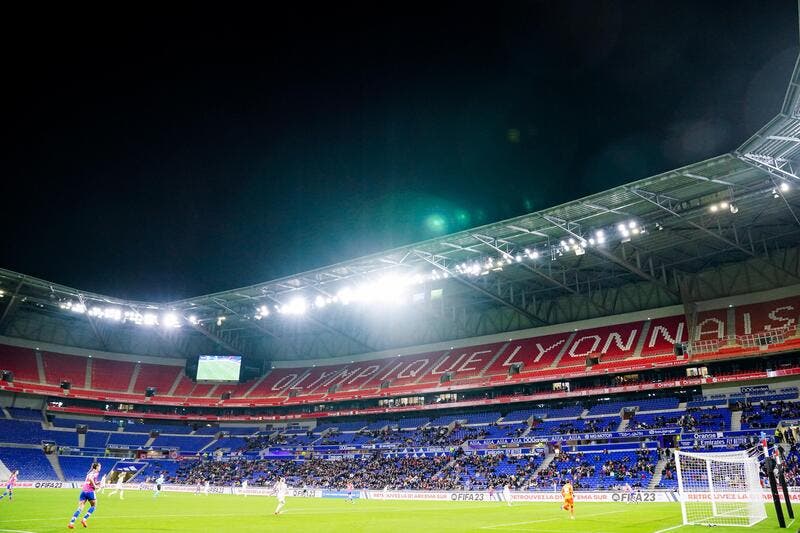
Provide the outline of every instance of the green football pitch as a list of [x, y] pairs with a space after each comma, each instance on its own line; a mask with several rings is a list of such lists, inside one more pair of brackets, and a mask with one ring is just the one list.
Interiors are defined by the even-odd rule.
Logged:
[[[247, 532], [264, 531], [329, 533], [384, 532], [460, 532], [613, 533], [653, 533], [680, 524], [680, 506], [675, 503], [630, 504], [618, 503], [585, 503], [576, 505], [576, 519], [571, 521], [557, 503], [519, 503], [511, 507], [499, 502], [430, 502], [363, 500], [351, 504], [339, 499], [288, 498], [282, 515], [272, 515], [277, 501], [274, 497], [218, 495], [200, 495], [164, 492], [155, 500], [149, 491], [126, 491], [123, 502], [116, 496], [99, 495], [97, 510], [88, 523], [89, 529], [110, 532], [178, 531], [185, 532]], [[76, 508], [77, 490], [52, 489], [48, 490], [20, 489], [15, 491], [14, 501], [0, 500], [0, 532], [40, 532], [67, 531], [66, 524]], [[768, 519], [750, 529], [714, 527], [714, 533], [733, 532], [797, 531], [796, 523], [786, 530], [779, 529], [771, 507]], [[708, 531], [709, 527], [682, 527], [669, 530], [681, 533]], [[77, 523], [77, 530], [84, 529]]]

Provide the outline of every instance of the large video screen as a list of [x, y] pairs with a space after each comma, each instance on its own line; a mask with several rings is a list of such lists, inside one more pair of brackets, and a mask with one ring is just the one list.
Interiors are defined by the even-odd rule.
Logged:
[[197, 381], [221, 381], [238, 382], [240, 375], [242, 357], [237, 355], [201, 355], [198, 360], [197, 375], [196, 377]]

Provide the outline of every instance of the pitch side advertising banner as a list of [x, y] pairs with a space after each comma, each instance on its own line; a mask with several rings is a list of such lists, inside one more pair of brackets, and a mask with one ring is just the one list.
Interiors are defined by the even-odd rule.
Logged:
[[[353, 490], [353, 496], [364, 499], [395, 500], [488, 502], [502, 501], [502, 493], [498, 491], [491, 494], [485, 491], [405, 491], [383, 490]], [[635, 492], [628, 494], [617, 491], [589, 491], [575, 492], [575, 501], [580, 502], [627, 502], [656, 503], [679, 502], [678, 492], [656, 490]], [[562, 502], [560, 492], [549, 491], [535, 492], [513, 491], [511, 495], [514, 502]], [[345, 498], [349, 492], [341, 489], [316, 489], [290, 488], [288, 493], [290, 497]], [[81, 483], [52, 480], [19, 481], [15, 487], [30, 489], [79, 489]], [[719, 492], [713, 494], [713, 499], [718, 502], [747, 500], [748, 493], [737, 493]], [[210, 486], [209, 494], [243, 495], [242, 489], [238, 487]], [[192, 493], [197, 490], [196, 485], [163, 484], [162, 491]], [[248, 487], [246, 495], [274, 497], [274, 489], [262, 487]], [[712, 493], [707, 492], [693, 492], [686, 495], [687, 501], [712, 501]], [[155, 486], [149, 483], [132, 483], [125, 486], [125, 490], [154, 490]], [[789, 494], [792, 502], [800, 502], [800, 489], [792, 488]], [[761, 491], [764, 502], [772, 502], [772, 497], [770, 491]], [[201, 486], [199, 491], [204, 492], [205, 488]]]
[[533, 436], [489, 439], [479, 439], [468, 441], [469, 446], [499, 445], [506, 444], [527, 444], [541, 442], [563, 442], [575, 440], [606, 440], [664, 436], [677, 435], [681, 433], [681, 428], [655, 428], [657, 429], [636, 430], [617, 432], [604, 432]]

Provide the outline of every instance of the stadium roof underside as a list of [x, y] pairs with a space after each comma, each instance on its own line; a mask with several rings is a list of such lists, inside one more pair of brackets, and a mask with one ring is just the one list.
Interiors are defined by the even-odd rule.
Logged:
[[[549, 209], [260, 284], [174, 302], [134, 302], [79, 290], [8, 271], [0, 270], [0, 335], [113, 352], [183, 357], [204, 352], [236, 352], [268, 359], [312, 359], [394, 349], [674, 305], [800, 283], [800, 90], [797, 64], [780, 114], [734, 152], [624, 185]], [[273, 309], [299, 294], [311, 301], [318, 296], [330, 301], [344, 287], [390, 274], [424, 274], [425, 281], [412, 289], [419, 300], [403, 307], [348, 305], [329, 305], [297, 317], [272, 314], [258, 318], [261, 305]], [[90, 308], [114, 306], [125, 312], [174, 312], [182, 328], [144, 327], [63, 309], [65, 302]], [[481, 273], [464, 273], [479, 264]], [[596, 242], [601, 230], [605, 242]]]

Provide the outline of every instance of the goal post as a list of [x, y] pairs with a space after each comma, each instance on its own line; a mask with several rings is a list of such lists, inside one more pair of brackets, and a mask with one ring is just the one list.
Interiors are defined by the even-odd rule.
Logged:
[[684, 525], [708, 525], [749, 527], [765, 519], [767, 515], [759, 477], [760, 467], [758, 459], [749, 455], [746, 451], [734, 452], [716, 452], [700, 453], [676, 451], [675, 458], [679, 497]]

